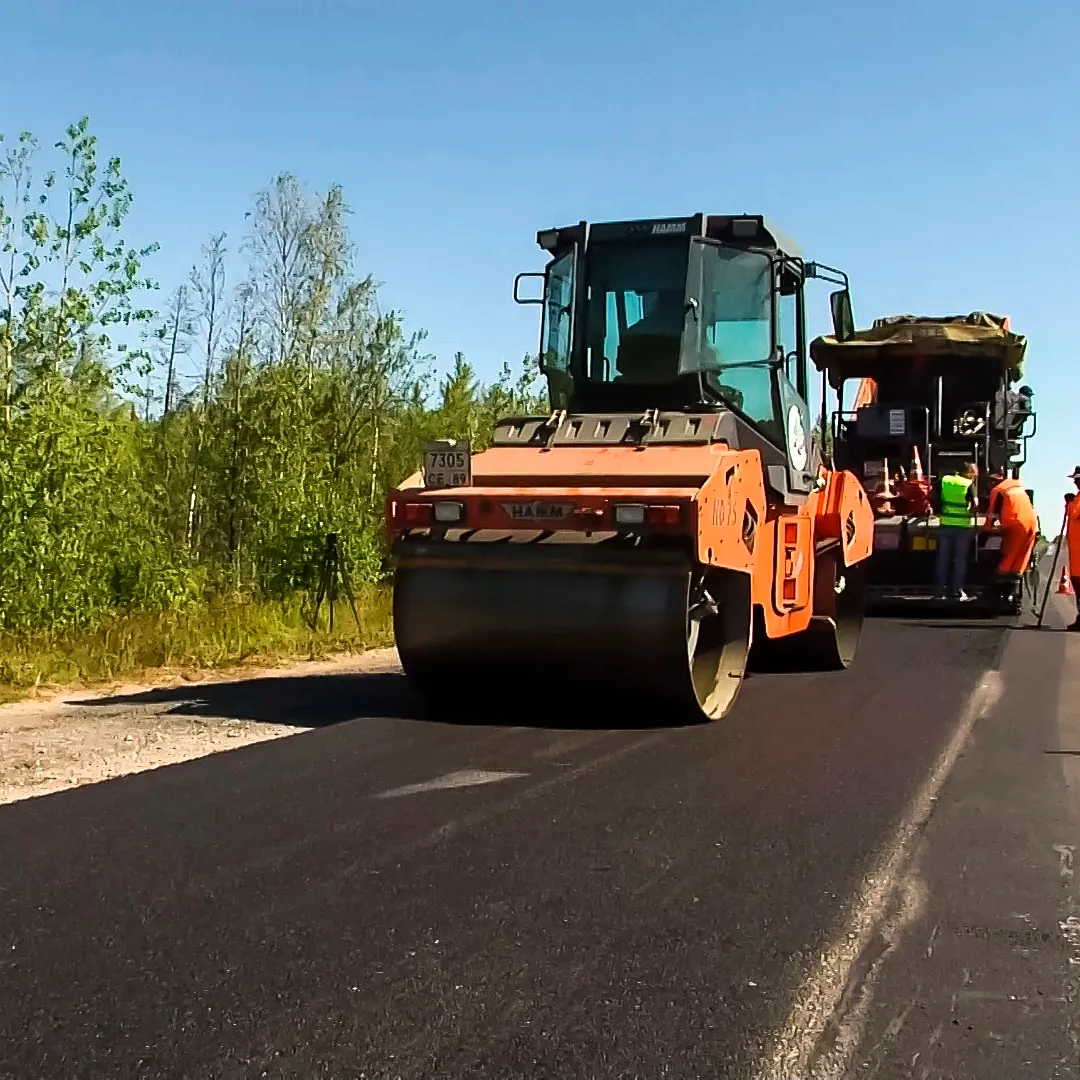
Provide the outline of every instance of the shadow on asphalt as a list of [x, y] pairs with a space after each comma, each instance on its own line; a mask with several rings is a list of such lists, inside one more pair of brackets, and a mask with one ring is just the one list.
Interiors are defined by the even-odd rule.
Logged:
[[[157, 688], [130, 694], [67, 702], [80, 708], [145, 708], [171, 715], [210, 720], [225, 719], [319, 729], [362, 718], [398, 719], [456, 726], [526, 728], [557, 731], [641, 731], [698, 727], [704, 720], [698, 714], [674, 717], [668, 708], [638, 700], [622, 703], [588, 692], [562, 694], [555, 704], [542, 691], [523, 695], [520, 685], [489, 683], [481, 693], [428, 706], [401, 672], [359, 672], [292, 676], [273, 676]], [[958, 621], [921, 612], [916, 619], [908, 609], [906, 619], [881, 619], [881, 624], [966, 631], [1001, 631], [1007, 620], [989, 618]], [[747, 669], [745, 693], [752, 686], [807, 676], [807, 669], [756, 656]], [[859, 651], [864, 653], [871, 622], [868, 617]], [[828, 674], [841, 681], [850, 676], [837, 672]]]
[[[400, 672], [362, 672], [257, 678], [170, 687], [67, 703], [82, 708], [149, 708], [167, 715], [216, 720], [224, 719], [321, 729], [357, 719], [397, 719], [458, 726], [532, 728], [542, 730], [639, 731], [695, 725], [657, 722], [658, 713], [640, 708], [614, 708], [610, 701], [570, 694], [554, 710], [544, 694], [522, 702], [520, 685], [485, 685], [482, 699], [450, 700], [429, 707]], [[640, 715], [641, 723], [627, 720]]]
[[422, 718], [421, 706], [403, 674], [394, 672], [318, 674], [284, 677], [266, 677], [154, 689], [126, 695], [119, 695], [68, 703], [85, 708], [111, 708], [124, 707], [161, 709], [165, 714], [198, 718], [229, 719], [307, 727], [324, 727], [359, 718]]
[[995, 632], [1000, 632], [1003, 628], [1014, 629], [1023, 627], [1013, 626], [1008, 619], [988, 620], [990, 619], [959, 620], [955, 619], [947, 621], [943, 619], [914, 620], [910, 619], [901, 621], [896, 619], [896, 625], [924, 629], [936, 629]]
[[896, 603], [888, 605], [877, 605], [867, 610], [865, 619], [886, 622], [893, 622], [916, 619], [931, 624], [962, 618], [974, 624], [991, 624], [996, 620], [1009, 617], [987, 610], [973, 609], [958, 605], [943, 605], [939, 606]]

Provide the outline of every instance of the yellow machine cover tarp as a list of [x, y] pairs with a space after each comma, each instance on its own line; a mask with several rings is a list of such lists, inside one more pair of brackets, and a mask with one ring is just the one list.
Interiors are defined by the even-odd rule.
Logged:
[[984, 312], [975, 312], [967, 315], [932, 317], [908, 315], [891, 316], [875, 320], [871, 328], [857, 331], [853, 337], [841, 343], [830, 335], [819, 336], [810, 343], [810, 354], [819, 371], [828, 371], [831, 385], [838, 389], [847, 378], [871, 378], [893, 359], [899, 362], [913, 356], [947, 355], [962, 358], [995, 359], [1008, 370], [1010, 381], [1021, 379], [1027, 344], [1026, 337], [1010, 330], [1008, 317]]

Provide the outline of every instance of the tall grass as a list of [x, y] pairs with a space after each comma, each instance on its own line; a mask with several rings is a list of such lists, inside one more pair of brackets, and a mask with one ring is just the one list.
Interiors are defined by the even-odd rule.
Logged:
[[161, 613], [132, 613], [111, 617], [92, 629], [0, 631], [0, 700], [14, 700], [41, 686], [90, 686], [162, 670], [190, 671], [229, 667], [252, 662], [319, 658], [330, 654], [355, 652], [392, 644], [391, 595], [386, 587], [367, 587], [355, 597], [359, 627], [346, 601], [335, 604], [334, 631], [330, 632], [325, 601], [320, 611], [317, 629], [311, 629], [312, 603], [310, 597], [296, 595], [290, 599], [256, 602], [244, 596], [220, 597], [181, 611]]

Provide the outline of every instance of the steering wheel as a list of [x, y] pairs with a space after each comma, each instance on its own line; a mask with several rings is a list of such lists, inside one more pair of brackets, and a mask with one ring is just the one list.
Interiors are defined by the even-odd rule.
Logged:
[[984, 432], [986, 423], [985, 416], [979, 414], [973, 409], [965, 409], [956, 419], [954, 423], [954, 429], [957, 435], [968, 437], [978, 436]]

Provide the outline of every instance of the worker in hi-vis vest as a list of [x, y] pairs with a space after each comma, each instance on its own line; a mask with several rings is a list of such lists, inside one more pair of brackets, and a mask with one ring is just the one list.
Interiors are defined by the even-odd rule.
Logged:
[[[1077, 606], [1077, 618], [1068, 629], [1080, 632], [1080, 497], [1072, 494], [1066, 496], [1067, 501], [1066, 514], [1066, 542], [1069, 574], [1071, 578]], [[1078, 491], [1080, 491], [1080, 465], [1077, 465], [1068, 479], [1072, 479]]]
[[1038, 522], [1032, 502], [1020, 480], [1006, 476], [1005, 467], [998, 467], [992, 474], [994, 485], [990, 493], [984, 528], [988, 532], [995, 522], [1000, 523], [1002, 538], [1000, 559], [997, 571], [1002, 577], [1019, 577], [1030, 558], [1035, 544]]
[[938, 543], [936, 573], [936, 584], [939, 597], [965, 601], [970, 599], [964, 591], [970, 554], [974, 544], [975, 530], [976, 498], [975, 480], [978, 474], [974, 462], [965, 462], [960, 469], [943, 475], [940, 482]]

